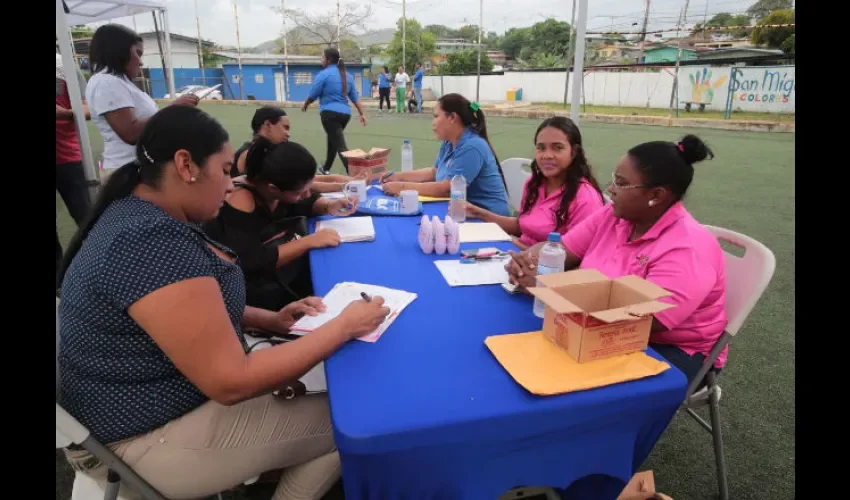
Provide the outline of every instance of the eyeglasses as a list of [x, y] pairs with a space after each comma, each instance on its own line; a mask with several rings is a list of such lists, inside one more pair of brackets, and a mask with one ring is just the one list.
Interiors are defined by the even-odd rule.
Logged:
[[615, 187], [617, 189], [626, 189], [643, 188], [648, 186], [641, 184], [625, 184], [621, 182], [618, 182], [614, 173], [612, 173], [612, 180], [610, 185]]

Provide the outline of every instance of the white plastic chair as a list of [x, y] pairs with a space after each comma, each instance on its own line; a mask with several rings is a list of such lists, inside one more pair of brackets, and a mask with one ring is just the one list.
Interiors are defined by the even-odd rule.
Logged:
[[[120, 484], [122, 480], [140, 494], [143, 500], [167, 500], [164, 496], [157, 491], [109, 449], [92, 437], [88, 429], [62, 408], [58, 402], [60, 386], [59, 349], [60, 341], [59, 312], [60, 300], [57, 296], [56, 304], [56, 449], [65, 448], [73, 444], [81, 446], [109, 467], [106, 489], [104, 489], [91, 477], [76, 470], [71, 500], [93, 500], [101, 498], [105, 500], [127, 500], [119, 495]], [[247, 480], [244, 484], [249, 485], [257, 481], [259, 476]], [[223, 498], [218, 493], [218, 499]]]
[[521, 210], [521, 203], [524, 184], [531, 175], [530, 172], [525, 171], [523, 167], [531, 165], [532, 160], [523, 158], [510, 158], [501, 162], [501, 166], [504, 174], [508, 190], [509, 202], [512, 208], [518, 212]]
[[[720, 353], [738, 332], [757, 303], [770, 282], [774, 273], [776, 263], [774, 253], [763, 244], [745, 235], [724, 228], [705, 226], [721, 241], [743, 249], [745, 253], [742, 258], [725, 251], [726, 297], [726, 313], [728, 323], [726, 329], [711, 351], [701, 370], [689, 385], [686, 398], [680, 409], [685, 410], [704, 428], [712, 434], [715, 454], [719, 491], [721, 500], [729, 500], [728, 485], [720, 423], [719, 402], [721, 394], [721, 388], [716, 382], [715, 372], [710, 370]], [[694, 409], [709, 406], [710, 424], [697, 415]], [[707, 384], [697, 392], [697, 388], [704, 379]]]

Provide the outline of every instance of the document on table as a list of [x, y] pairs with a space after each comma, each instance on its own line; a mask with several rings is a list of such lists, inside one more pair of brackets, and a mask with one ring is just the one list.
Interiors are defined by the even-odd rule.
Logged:
[[321, 193], [321, 197], [331, 200], [334, 200], [346, 198], [346, 197], [345, 193], [341, 192], [327, 192], [325, 193]]
[[361, 300], [361, 293], [365, 293], [371, 297], [381, 296], [384, 300], [384, 306], [390, 308], [390, 313], [382, 324], [374, 331], [357, 339], [366, 342], [375, 342], [386, 331], [396, 318], [411, 302], [417, 298], [417, 294], [378, 286], [349, 282], [343, 282], [336, 285], [322, 300], [326, 306], [326, 311], [315, 316], [304, 316], [295, 323], [290, 329], [294, 331], [310, 332], [323, 325], [330, 320], [336, 318], [352, 301]]
[[342, 242], [362, 242], [375, 240], [375, 231], [371, 215], [360, 217], [346, 217], [319, 221], [316, 225], [316, 230], [328, 228], [335, 230], [340, 236]]
[[459, 237], [460, 243], [475, 243], [501, 241], [512, 241], [511, 236], [506, 233], [501, 227], [494, 223], [483, 223], [465, 222], [459, 225]]
[[508, 283], [509, 280], [508, 275], [504, 267], [508, 259], [492, 259], [494, 260], [477, 261], [473, 263], [462, 263], [458, 260], [439, 260], [434, 262], [440, 272], [450, 287], [463, 286], [475, 286]]

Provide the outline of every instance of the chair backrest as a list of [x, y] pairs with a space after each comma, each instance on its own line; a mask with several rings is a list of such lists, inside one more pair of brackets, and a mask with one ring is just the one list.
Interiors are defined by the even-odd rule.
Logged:
[[501, 162], [501, 166], [505, 177], [509, 195], [509, 202], [512, 208], [519, 212], [521, 209], [521, 204], [524, 184], [531, 175], [530, 172], [523, 170], [523, 167], [531, 164], [532, 160], [523, 158], [510, 158]]
[[728, 323], [726, 330], [730, 335], [736, 335], [748, 316], [754, 308], [770, 282], [774, 273], [776, 263], [774, 253], [763, 244], [745, 235], [723, 228], [711, 226], [704, 226], [720, 240], [743, 249], [745, 253], [742, 258], [725, 251], [726, 297], [726, 311]]
[[56, 331], [55, 335], [56, 345], [56, 396], [58, 401], [60, 378], [59, 357], [60, 335], [59, 313], [60, 299], [56, 296]]

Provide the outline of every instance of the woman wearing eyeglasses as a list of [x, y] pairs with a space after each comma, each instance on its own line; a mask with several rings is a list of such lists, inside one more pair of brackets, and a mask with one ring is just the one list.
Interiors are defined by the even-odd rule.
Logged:
[[[684, 372], [690, 381], [696, 376], [726, 326], [725, 301], [726, 283], [723, 252], [715, 237], [686, 210], [681, 201], [693, 179], [693, 164], [713, 156], [711, 151], [697, 136], [687, 135], [678, 143], [659, 141], [644, 143], [634, 147], [619, 160], [609, 189], [611, 202], [571, 230], [562, 239], [567, 252], [565, 269], [596, 269], [612, 279], [627, 275], [637, 275], [671, 292], [672, 296], [660, 299], [677, 306], [655, 314], [650, 337], [650, 346]], [[542, 243], [514, 256], [507, 267], [511, 281], [524, 288], [535, 286], [537, 256]], [[717, 372], [725, 365], [728, 347], [719, 355], [712, 368]]]

